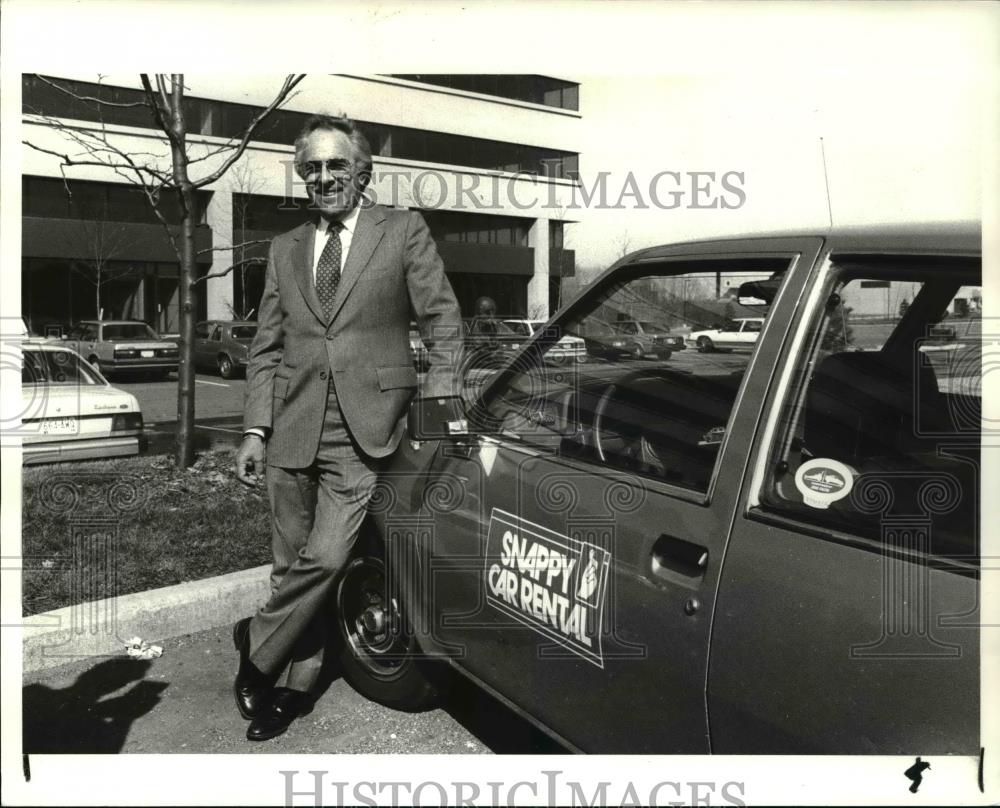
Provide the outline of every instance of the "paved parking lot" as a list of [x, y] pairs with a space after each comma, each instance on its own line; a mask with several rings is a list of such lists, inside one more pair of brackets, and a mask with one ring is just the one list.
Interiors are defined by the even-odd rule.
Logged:
[[286, 734], [265, 743], [251, 743], [245, 739], [246, 723], [237, 713], [231, 690], [236, 661], [229, 626], [160, 641], [163, 657], [143, 662], [123, 656], [90, 658], [26, 675], [23, 683], [24, 751], [28, 753], [406, 753], [444, 754], [511, 753], [537, 754], [564, 753], [563, 748], [463, 679], [455, 678], [439, 708], [420, 713], [402, 713], [366, 700], [331, 669], [324, 691], [309, 714], [297, 719]]

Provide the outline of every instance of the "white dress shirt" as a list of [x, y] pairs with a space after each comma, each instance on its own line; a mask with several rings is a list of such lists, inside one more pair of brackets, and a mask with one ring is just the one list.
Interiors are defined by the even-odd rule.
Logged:
[[[340, 271], [343, 272], [346, 259], [349, 252], [360, 211], [360, 206], [356, 206], [341, 222], [342, 228], [339, 234], [341, 245], [341, 262]], [[317, 224], [312, 267], [314, 284], [316, 277], [316, 272], [320, 258], [330, 236], [329, 222], [322, 216]]]

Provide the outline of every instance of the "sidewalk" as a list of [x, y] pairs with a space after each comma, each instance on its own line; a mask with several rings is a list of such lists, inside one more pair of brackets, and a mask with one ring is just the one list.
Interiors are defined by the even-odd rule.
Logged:
[[397, 753], [469, 754], [494, 752], [525, 753], [562, 752], [553, 742], [468, 683], [457, 681], [442, 708], [418, 714], [394, 711], [364, 699], [337, 675], [309, 715], [299, 718], [285, 735], [259, 744], [245, 740], [246, 723], [237, 713], [231, 689], [236, 660], [230, 625], [162, 641], [163, 657], [138, 662], [123, 656], [87, 659], [25, 675], [23, 684], [24, 746], [25, 753]]

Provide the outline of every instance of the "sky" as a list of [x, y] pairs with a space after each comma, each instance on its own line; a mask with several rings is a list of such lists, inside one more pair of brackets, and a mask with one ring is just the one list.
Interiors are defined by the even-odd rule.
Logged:
[[[666, 242], [740, 233], [828, 226], [831, 215], [835, 226], [893, 221], [943, 221], [980, 219], [982, 186], [981, 86], [974, 75], [832, 71], [769, 75], [752, 71], [742, 75], [581, 76], [581, 176], [589, 189], [600, 171], [607, 171], [608, 209], [587, 209], [586, 220], [567, 229], [567, 245], [577, 250], [578, 267], [605, 266], [619, 256], [625, 242], [630, 249]], [[665, 175], [654, 184], [661, 208], [648, 191], [654, 177], [665, 170], [681, 175]], [[743, 198], [719, 184], [727, 173], [730, 187], [741, 187]], [[627, 193], [615, 209], [622, 191], [637, 188], [642, 194]], [[685, 192], [679, 198], [668, 193], [675, 189]], [[679, 207], [664, 209], [678, 198]]]

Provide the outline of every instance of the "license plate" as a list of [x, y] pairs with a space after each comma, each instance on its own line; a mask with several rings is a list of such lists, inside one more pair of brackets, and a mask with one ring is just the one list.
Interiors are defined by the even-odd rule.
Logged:
[[142, 350], [139, 355], [143, 358], [152, 358], [155, 354], [153, 350]]
[[41, 426], [41, 433], [45, 435], [62, 435], [77, 434], [78, 430], [78, 419], [70, 417], [69, 418], [53, 419], [42, 421]]

